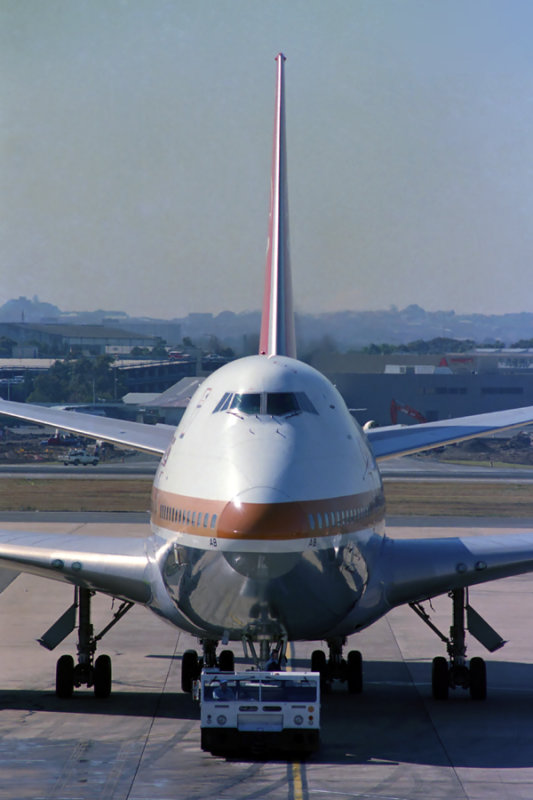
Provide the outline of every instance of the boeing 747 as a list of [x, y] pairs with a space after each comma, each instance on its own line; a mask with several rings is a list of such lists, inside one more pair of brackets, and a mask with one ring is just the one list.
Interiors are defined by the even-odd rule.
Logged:
[[533, 407], [400, 427], [376, 428], [364, 433], [329, 380], [296, 357], [288, 240], [284, 83], [284, 55], [277, 55], [271, 203], [259, 353], [222, 366], [200, 385], [177, 428], [120, 421], [0, 400], [0, 413], [151, 453], [162, 457], [153, 483], [150, 536], [145, 539], [53, 535], [31, 532], [0, 531], [0, 563], [3, 588], [16, 573], [25, 572], [73, 585], [76, 601], [41, 639], [51, 650], [77, 627], [77, 659], [65, 654], [57, 661], [56, 690], [60, 697], [70, 697], [75, 687], [88, 686], [101, 698], [111, 694], [111, 661], [105, 654], [96, 658], [97, 641], [91, 630], [91, 596], [98, 591], [121, 601], [112, 625], [137, 603], [197, 638], [200, 648], [183, 654], [182, 689], [189, 691], [203, 666], [233, 669], [232, 643], [242, 643], [258, 667], [264, 667], [273, 648], [282, 660], [289, 641], [326, 641], [330, 655], [317, 647], [311, 659], [325, 686], [334, 679], [343, 679], [352, 693], [362, 690], [362, 657], [358, 650], [343, 654], [346, 638], [372, 624], [397, 605], [410, 604], [424, 622], [434, 627], [422, 603], [434, 596], [451, 593], [453, 622], [446, 653], [433, 661], [433, 694], [444, 700], [450, 687], [463, 686], [476, 700], [486, 697], [485, 661], [465, 658], [467, 629], [493, 651], [504, 642], [467, 602], [467, 586], [533, 571], [533, 534], [435, 539], [394, 540], [385, 533], [385, 501], [378, 463], [389, 457], [411, 453], [533, 422]]

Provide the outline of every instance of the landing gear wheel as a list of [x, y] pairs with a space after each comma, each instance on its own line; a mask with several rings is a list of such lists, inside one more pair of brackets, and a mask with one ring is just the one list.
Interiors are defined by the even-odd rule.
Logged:
[[188, 650], [183, 654], [182, 663], [182, 675], [181, 677], [182, 691], [190, 693], [192, 692], [192, 682], [197, 679], [199, 674], [199, 661], [197, 652], [194, 650]]
[[361, 655], [360, 651], [349, 651], [347, 658], [347, 680], [349, 693], [356, 694], [361, 694], [363, 687], [362, 655]]
[[469, 675], [470, 679], [469, 685], [470, 695], [473, 700], [485, 700], [487, 693], [486, 671], [486, 667], [484, 659], [480, 657], [475, 657], [470, 660]]
[[326, 654], [321, 650], [316, 650], [312, 652], [311, 659], [311, 671], [320, 673], [320, 686], [322, 691], [325, 691], [327, 683], [327, 661]]
[[433, 659], [432, 668], [432, 692], [434, 700], [445, 700], [448, 698], [449, 686], [449, 676], [447, 658], [440, 656]]
[[112, 671], [111, 660], [108, 655], [101, 655], [96, 660], [94, 666], [94, 694], [96, 698], [104, 699], [109, 697], [111, 693], [112, 683]]
[[232, 650], [222, 650], [219, 655], [218, 661], [219, 669], [224, 672], [234, 672], [234, 654]]
[[67, 699], [72, 697], [74, 686], [74, 660], [72, 656], [68, 655], [63, 655], [58, 659], [56, 667], [56, 695], [58, 698]]

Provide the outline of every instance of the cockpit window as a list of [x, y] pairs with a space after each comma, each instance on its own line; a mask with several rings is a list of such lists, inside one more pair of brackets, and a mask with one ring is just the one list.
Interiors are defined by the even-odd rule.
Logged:
[[271, 414], [276, 417], [281, 416], [284, 414], [289, 414], [294, 411], [300, 411], [300, 409], [296, 395], [289, 392], [272, 392], [267, 395], [267, 414]]
[[258, 393], [252, 393], [248, 394], [235, 394], [229, 407], [247, 414], [259, 414], [261, 406], [261, 395]]
[[279, 416], [301, 410], [299, 406], [296, 394], [292, 393], [268, 393], [266, 398], [267, 404], [266, 412], [268, 415]]
[[308, 397], [304, 392], [297, 392], [296, 395], [300, 409], [309, 413], [318, 414], [317, 410], [311, 401]]
[[231, 393], [225, 393], [214, 409], [213, 413], [227, 409], [231, 400], [233, 396]]
[[269, 393], [248, 393], [244, 394], [232, 393], [225, 393], [216, 406], [213, 413], [224, 411], [238, 411], [244, 414], [278, 417], [295, 415], [303, 412], [319, 414], [307, 395], [303, 392], [271, 392]]

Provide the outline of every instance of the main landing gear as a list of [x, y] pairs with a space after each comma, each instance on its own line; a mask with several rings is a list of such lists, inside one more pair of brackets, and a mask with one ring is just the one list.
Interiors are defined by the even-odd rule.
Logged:
[[185, 651], [182, 658], [182, 667], [181, 678], [182, 692], [191, 693], [193, 689], [193, 682], [199, 679], [203, 667], [213, 668], [217, 668], [224, 672], [234, 672], [234, 654], [232, 650], [226, 649], [222, 650], [217, 658], [216, 650], [218, 642], [214, 640], [202, 640], [201, 642], [203, 649], [203, 657], [199, 657], [197, 651], [192, 649]]
[[[473, 700], [485, 700], [487, 693], [486, 664], [482, 657], [472, 657], [468, 663], [466, 657], [466, 629], [492, 653], [506, 643], [474, 610], [468, 603], [467, 589], [457, 589], [450, 592], [452, 603], [452, 624], [449, 638], [442, 634], [432, 622], [424, 608], [419, 603], [410, 603], [411, 607], [417, 614], [439, 637], [446, 645], [449, 658], [440, 656], [433, 659], [432, 668], [432, 693], [435, 700], [444, 700], [448, 698], [449, 689], [461, 688], [468, 690]], [[465, 611], [467, 623], [465, 626]]]
[[[217, 655], [218, 640], [205, 639], [200, 642], [203, 649], [203, 654], [200, 658], [197, 651], [192, 649], [185, 651], [182, 658], [182, 668], [181, 679], [182, 691], [189, 693], [193, 692], [193, 685], [200, 677], [203, 667], [217, 669], [223, 672], [235, 672], [235, 658], [232, 650], [224, 649]], [[245, 659], [253, 662], [256, 669], [263, 670], [277, 671], [283, 668], [286, 661], [287, 639], [285, 635], [274, 641], [267, 638], [260, 639], [258, 653], [252, 639], [245, 636], [242, 640]]]
[[95, 659], [97, 644], [103, 637], [125, 614], [134, 604], [124, 601], [114, 615], [112, 621], [95, 637], [91, 620], [91, 599], [94, 594], [91, 590], [76, 587], [73, 605], [62, 616], [38, 641], [49, 650], [53, 650], [76, 626], [76, 615], [78, 619], [77, 663], [71, 655], [63, 655], [58, 659], [56, 667], [56, 695], [60, 698], [72, 698], [74, 689], [83, 686], [93, 688], [95, 697], [106, 698], [110, 696], [112, 685], [112, 669], [111, 660], [108, 655], [101, 655]]
[[354, 694], [362, 693], [363, 686], [363, 661], [361, 653], [357, 650], [349, 651], [345, 660], [341, 652], [345, 643], [345, 638], [335, 638], [327, 641], [329, 649], [329, 660], [323, 650], [316, 650], [312, 652], [311, 661], [311, 671], [320, 673], [321, 681], [321, 690], [326, 691], [330, 688], [332, 681], [336, 679], [347, 683], [348, 692]]

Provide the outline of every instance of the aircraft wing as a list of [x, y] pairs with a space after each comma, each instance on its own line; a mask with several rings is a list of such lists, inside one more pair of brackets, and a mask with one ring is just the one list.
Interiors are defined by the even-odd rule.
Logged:
[[386, 587], [387, 601], [391, 606], [428, 599], [452, 590], [533, 571], [533, 532], [463, 537], [424, 539], [401, 539], [386, 538], [382, 555], [384, 572], [381, 577]]
[[[0, 530], [0, 569], [0, 574], [7, 577], [10, 571], [13, 580], [19, 572], [23, 572], [79, 586], [133, 602], [148, 603], [152, 596], [152, 569], [154, 553], [148, 552], [149, 540], [142, 538], [132, 538], [92, 537], [62, 534], [51, 534]], [[10, 583], [7, 579], [1, 585], [2, 591]]]
[[433, 422], [403, 426], [392, 426], [370, 429], [366, 434], [377, 461], [430, 449], [505, 430], [527, 425], [533, 423], [533, 406], [521, 408], [487, 413]]
[[160, 425], [152, 425], [76, 412], [49, 408], [36, 405], [0, 400], [0, 414], [72, 432], [77, 434], [128, 447], [161, 456], [168, 447], [175, 431], [174, 426]]

